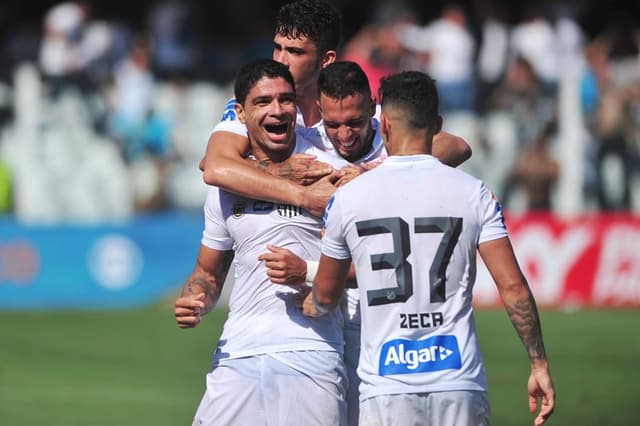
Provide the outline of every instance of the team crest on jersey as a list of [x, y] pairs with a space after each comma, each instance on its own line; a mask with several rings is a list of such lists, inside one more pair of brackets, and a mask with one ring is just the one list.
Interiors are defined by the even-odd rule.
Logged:
[[303, 209], [302, 208], [286, 204], [278, 204], [277, 207], [278, 214], [283, 217], [288, 217], [290, 218], [302, 214]]
[[429, 372], [461, 368], [461, 356], [456, 336], [450, 335], [441, 335], [418, 341], [402, 339], [396, 339], [384, 343], [381, 349], [379, 363], [379, 376], [399, 374], [409, 374]]
[[232, 210], [233, 214], [234, 217], [238, 218], [244, 215], [246, 210], [247, 204], [243, 201], [237, 201], [234, 205]]

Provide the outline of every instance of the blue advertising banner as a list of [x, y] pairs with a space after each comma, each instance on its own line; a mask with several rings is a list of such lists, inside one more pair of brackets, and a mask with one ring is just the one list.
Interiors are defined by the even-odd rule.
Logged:
[[25, 226], [10, 218], [0, 219], [0, 309], [91, 309], [133, 307], [153, 302], [180, 288], [194, 267], [202, 233], [203, 221], [201, 212], [168, 212], [137, 217], [124, 223], [92, 225]]

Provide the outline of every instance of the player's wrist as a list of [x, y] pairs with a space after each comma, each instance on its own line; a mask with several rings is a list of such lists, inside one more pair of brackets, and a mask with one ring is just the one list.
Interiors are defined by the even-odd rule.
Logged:
[[306, 262], [305, 260], [306, 266], [306, 272], [305, 281], [310, 284], [312, 284], [317, 274], [319, 263], [318, 261], [313, 261], [307, 260]]
[[549, 366], [548, 362], [546, 358], [536, 358], [538, 359], [531, 360], [530, 363], [530, 367], [532, 371], [541, 370], [548, 370]]
[[311, 205], [310, 198], [305, 190], [303, 186], [295, 184], [292, 182], [285, 182], [285, 191], [288, 191], [293, 205], [301, 208], [307, 210]]
[[321, 304], [317, 299], [316, 288], [315, 286], [312, 286], [312, 301], [313, 305], [319, 316], [325, 315], [330, 312], [330, 308]]

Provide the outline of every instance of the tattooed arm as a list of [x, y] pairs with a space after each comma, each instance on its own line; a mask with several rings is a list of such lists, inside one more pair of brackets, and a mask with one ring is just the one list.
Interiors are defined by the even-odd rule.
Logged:
[[219, 297], [234, 255], [233, 251], [220, 251], [211, 249], [201, 244], [195, 268], [182, 289], [181, 296], [175, 301], [174, 315], [180, 328], [193, 328], [201, 322], [201, 316], [207, 314], [215, 305]]
[[540, 322], [536, 303], [526, 280], [519, 267], [510, 240], [506, 237], [480, 244], [479, 252], [483, 260], [495, 282], [508, 315], [526, 350], [529, 357], [531, 372], [528, 382], [529, 404], [530, 411], [534, 414], [538, 407], [538, 398], [542, 399], [540, 411], [534, 421], [535, 426], [542, 425], [553, 412], [555, 404], [555, 392], [551, 377], [543, 340]]

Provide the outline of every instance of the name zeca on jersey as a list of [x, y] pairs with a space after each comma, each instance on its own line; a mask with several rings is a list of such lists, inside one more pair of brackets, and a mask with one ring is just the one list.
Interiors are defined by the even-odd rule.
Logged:
[[416, 341], [403, 339], [396, 339], [384, 343], [381, 349], [378, 375], [383, 376], [398, 374], [411, 374], [461, 368], [461, 358], [457, 338], [452, 335], [442, 335]]

